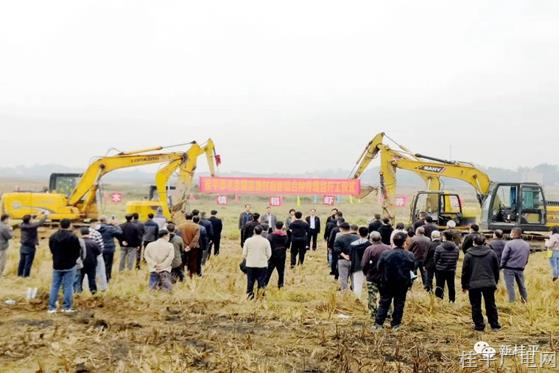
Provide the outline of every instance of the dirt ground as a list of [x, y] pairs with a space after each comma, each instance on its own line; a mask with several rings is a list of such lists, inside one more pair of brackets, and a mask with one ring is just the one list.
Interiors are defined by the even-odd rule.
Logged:
[[[147, 289], [148, 275], [146, 270], [120, 273], [113, 271], [113, 279], [107, 292], [92, 296], [86, 291], [75, 298], [76, 315], [47, 315], [47, 301], [51, 278], [51, 261], [47, 246], [48, 231], [44, 229], [31, 277], [23, 280], [15, 276], [19, 252], [16, 241], [10, 248], [9, 263], [4, 277], [0, 278], [0, 372], [327, 372], [407, 372], [558, 371], [554, 369], [529, 370], [519, 359], [507, 358], [504, 363], [505, 369], [499, 369], [499, 357], [488, 370], [480, 359], [476, 368], [462, 369], [461, 354], [472, 350], [475, 343], [483, 340], [498, 350], [501, 345], [537, 345], [541, 351], [557, 352], [559, 348], [559, 282], [551, 283], [550, 267], [544, 253], [532, 254], [527, 272], [530, 304], [508, 305], [503, 285], [499, 288], [497, 299], [503, 331], [478, 333], [471, 330], [470, 309], [466, 294], [458, 293], [456, 304], [440, 301], [424, 292], [418, 283], [409, 294], [404, 317], [404, 327], [399, 331], [374, 332], [366, 306], [366, 289], [359, 300], [351, 294], [341, 294], [327, 267], [325, 245], [321, 242], [318, 251], [309, 253], [303, 268], [287, 269], [285, 289], [275, 289], [277, 278], [274, 274], [264, 298], [254, 301], [245, 300], [246, 277], [237, 269], [241, 258], [236, 221], [241, 206], [227, 206], [219, 209], [226, 226], [221, 256], [210, 259], [203, 276], [176, 285], [172, 294], [152, 293]], [[342, 206], [350, 222], [366, 223], [371, 207], [363, 203]], [[38, 287], [38, 298], [30, 301], [24, 297], [28, 287]], [[198, 201], [199, 207], [208, 210], [215, 207], [215, 201]], [[330, 207], [319, 207], [320, 216], [325, 216]], [[264, 202], [256, 203], [255, 210], [263, 211]], [[8, 299], [16, 300], [16, 305], [5, 304]], [[306, 212], [310, 206], [305, 205], [300, 208]]]
[[[76, 297], [77, 314], [71, 315], [47, 315], [46, 311], [50, 276], [50, 265], [43, 240], [37, 264], [29, 280], [15, 278], [16, 250], [12, 250], [7, 276], [2, 277], [0, 315], [0, 365], [4, 372], [54, 372], [58, 371], [101, 372], [159, 371], [228, 372], [248, 371], [259, 372], [452, 372], [460, 369], [460, 352], [471, 350], [474, 343], [481, 339], [492, 345], [539, 345], [541, 350], [557, 351], [559, 347], [558, 297], [559, 284], [551, 284], [542, 252], [532, 258], [528, 284], [533, 300], [527, 305], [507, 305], [502, 287], [498, 295], [503, 332], [479, 334], [471, 330], [467, 298], [460, 294], [455, 305], [436, 300], [426, 294], [416, 285], [410, 294], [404, 318], [405, 327], [400, 332], [373, 332], [366, 308], [366, 293], [359, 301], [351, 294], [339, 294], [336, 283], [327, 274], [324, 247], [311, 253], [304, 267], [288, 272], [286, 289], [279, 291], [272, 286], [262, 300], [246, 301], [244, 295], [245, 279], [238, 269], [240, 250], [236, 241], [226, 241], [221, 256], [210, 260], [203, 277], [176, 286], [172, 294], [149, 293], [146, 271], [116, 273], [108, 292], [94, 296], [85, 293]], [[39, 287], [38, 299], [27, 301], [24, 296], [27, 287]], [[15, 306], [3, 303], [7, 298], [17, 300]]]

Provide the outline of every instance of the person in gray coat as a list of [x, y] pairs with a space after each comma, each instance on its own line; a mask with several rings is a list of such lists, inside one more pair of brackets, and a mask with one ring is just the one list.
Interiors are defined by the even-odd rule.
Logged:
[[2, 276], [6, 265], [7, 259], [7, 254], [9, 246], [9, 242], [13, 237], [13, 230], [10, 224], [9, 217], [7, 214], [2, 214], [0, 221], [0, 276]]
[[272, 209], [271, 206], [267, 206], [269, 207], [266, 207], [266, 212], [262, 215], [261, 215], [259, 220], [260, 224], [260, 225], [268, 227], [268, 229], [265, 233], [272, 233], [273, 229], [276, 225], [277, 221], [277, 217], [272, 213]]
[[526, 304], [528, 297], [524, 277], [524, 270], [528, 262], [530, 251], [530, 247], [528, 243], [522, 239], [522, 230], [519, 228], [514, 228], [511, 233], [512, 240], [506, 243], [503, 252], [500, 265], [503, 270], [509, 300], [510, 304], [515, 302], [515, 293], [514, 282], [516, 282], [518, 286], [522, 302]]
[[418, 227], [415, 232], [415, 235], [412, 239], [409, 247], [409, 251], [413, 253], [415, 257], [415, 274], [419, 268], [424, 288], [427, 284], [427, 274], [424, 267], [424, 262], [429, 249], [431, 244], [431, 239], [425, 236], [425, 231], [423, 227]]

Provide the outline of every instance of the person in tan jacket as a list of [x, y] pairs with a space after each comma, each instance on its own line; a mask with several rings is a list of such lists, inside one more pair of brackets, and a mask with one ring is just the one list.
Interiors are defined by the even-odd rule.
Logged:
[[259, 225], [254, 228], [254, 235], [246, 240], [243, 247], [243, 257], [246, 261], [247, 277], [247, 294], [249, 299], [254, 299], [254, 286], [255, 282], [258, 282], [258, 289], [260, 290], [265, 288], [266, 284], [268, 261], [272, 254], [270, 241], [262, 236], [263, 228]]
[[189, 213], [185, 214], [186, 222], [181, 224], [177, 227], [177, 231], [183, 240], [185, 253], [183, 258], [183, 262], [188, 268], [190, 278], [195, 274], [201, 276], [201, 263], [202, 253], [199, 246], [200, 232], [200, 226], [192, 221], [193, 215]]
[[175, 253], [174, 245], [169, 242], [169, 234], [167, 230], [160, 230], [158, 234], [159, 239], [148, 244], [144, 252], [144, 258], [148, 266], [148, 269], [150, 273], [149, 284], [149, 288], [152, 290], [162, 289], [166, 291], [171, 291], [172, 287], [171, 276], [172, 264]]

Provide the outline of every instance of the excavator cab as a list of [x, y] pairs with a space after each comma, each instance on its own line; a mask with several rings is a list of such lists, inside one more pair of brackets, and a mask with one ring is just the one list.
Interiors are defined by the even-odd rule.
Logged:
[[492, 188], [483, 205], [481, 227], [484, 229], [493, 230], [500, 229], [506, 232], [510, 232], [515, 227], [519, 227], [526, 231], [546, 231], [549, 229], [546, 225], [547, 221], [547, 213], [545, 196], [542, 187], [536, 183], [496, 183]]
[[82, 173], [54, 173], [50, 175], [49, 182], [49, 193], [57, 193], [65, 195], [67, 198], [73, 192], [82, 176]]
[[440, 226], [445, 226], [449, 220], [454, 220], [459, 225], [463, 224], [462, 202], [458, 194], [452, 193], [447, 193], [439, 191], [420, 191], [414, 197], [411, 206], [411, 220], [412, 224], [419, 220], [422, 212], [426, 213], [432, 218], [434, 223]]

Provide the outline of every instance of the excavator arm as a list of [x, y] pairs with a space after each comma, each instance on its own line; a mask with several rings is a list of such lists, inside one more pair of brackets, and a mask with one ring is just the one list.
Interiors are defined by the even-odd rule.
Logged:
[[428, 190], [438, 192], [441, 188], [441, 177], [451, 178], [464, 181], [474, 188], [481, 204], [490, 192], [491, 181], [487, 174], [468, 163], [448, 161], [413, 153], [402, 145], [395, 143], [399, 149], [393, 149], [383, 142], [385, 137], [389, 138], [383, 133], [379, 133], [370, 141], [356, 163], [354, 170], [353, 178], [359, 178], [376, 157], [380, 157], [380, 190], [383, 201], [383, 210], [386, 216], [392, 218], [393, 201], [396, 191], [397, 182], [396, 175], [396, 170], [401, 169], [413, 172], [420, 176], [424, 181]]
[[184, 157], [184, 153], [180, 152], [173, 152], [171, 153], [133, 154], [118, 155], [103, 157], [93, 162], [84, 173], [68, 200], [68, 205], [78, 207], [82, 213], [86, 214], [95, 200], [101, 178], [105, 175], [113, 171], [121, 169], [168, 162], [179, 161]]
[[[184, 159], [180, 163], [174, 162], [171, 163], [159, 171], [156, 176], [156, 185], [163, 211], [172, 211], [174, 212], [182, 210], [187, 200], [187, 196], [192, 186], [193, 182], [194, 173], [196, 169], [198, 157], [205, 153], [211, 177], [215, 175], [215, 167], [218, 159], [215, 153], [215, 146], [212, 139], [208, 139], [205, 145], [201, 146], [195, 143], [187, 152]], [[184, 188], [179, 201], [173, 205], [171, 210], [168, 205], [167, 190], [166, 186], [170, 177], [179, 168], [179, 181]]]
[[179, 168], [179, 180], [190, 188], [197, 162], [197, 158], [202, 154], [206, 154], [211, 174], [215, 174], [214, 160], [215, 156], [215, 149], [213, 141], [209, 139], [205, 145], [201, 146], [195, 142], [191, 142], [191, 147], [185, 152], [151, 153], [165, 148], [157, 147], [128, 152], [122, 152], [113, 156], [102, 157], [90, 164], [73, 191], [68, 200], [68, 205], [77, 207], [85, 217], [95, 201], [101, 178], [105, 175], [115, 170], [153, 164], [168, 163], [156, 174], [156, 185], [162, 206], [165, 212], [169, 210], [166, 185], [173, 173]]
[[382, 145], [385, 133], [379, 133], [370, 141], [361, 155], [357, 161], [354, 167], [354, 173], [352, 177], [354, 179], [359, 178], [365, 171], [368, 167], [371, 162], [375, 159], [378, 154], [380, 150], [380, 145]]

